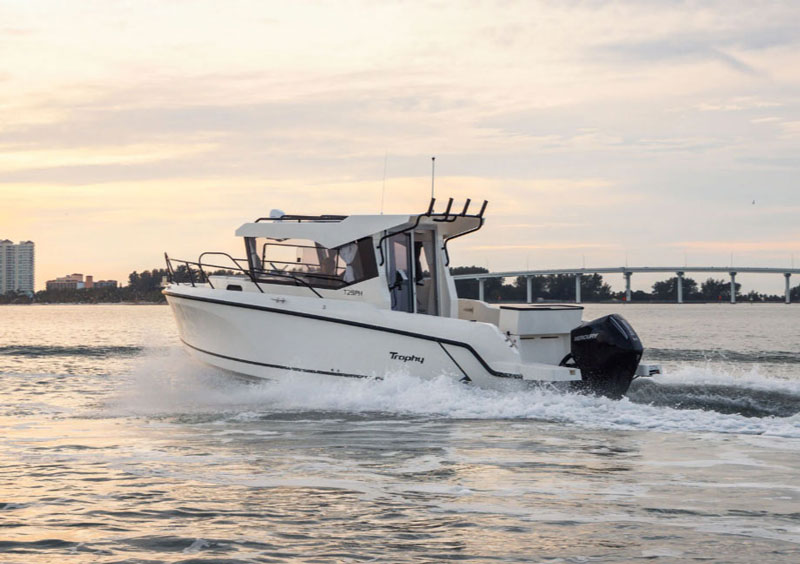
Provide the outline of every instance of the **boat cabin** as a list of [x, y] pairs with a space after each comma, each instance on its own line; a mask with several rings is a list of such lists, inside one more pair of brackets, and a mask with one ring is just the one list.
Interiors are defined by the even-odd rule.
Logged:
[[433, 198], [426, 213], [415, 215], [360, 215], [344, 216], [330, 215], [310, 216], [288, 215], [274, 209], [270, 216], [242, 225], [235, 234], [244, 239], [246, 259], [227, 257], [235, 263], [234, 275], [205, 275], [218, 265], [209, 265], [202, 261], [209, 255], [225, 253], [205, 253], [195, 265], [203, 274], [197, 277], [217, 288], [357, 301], [396, 311], [446, 317], [458, 317], [458, 298], [449, 271], [448, 241], [478, 230], [484, 223], [485, 201], [477, 213], [470, 213], [470, 200], [457, 212], [452, 212], [453, 202], [451, 198], [444, 212], [435, 212]]

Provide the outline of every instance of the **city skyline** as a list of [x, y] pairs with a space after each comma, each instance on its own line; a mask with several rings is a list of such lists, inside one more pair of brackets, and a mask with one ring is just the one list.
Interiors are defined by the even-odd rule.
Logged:
[[10, 240], [0, 238], [0, 295], [9, 292], [18, 292], [32, 294], [35, 288], [35, 245], [33, 241], [21, 241], [16, 244]]
[[[129, 272], [162, 266], [162, 253], [192, 259], [205, 249], [242, 253], [234, 228], [277, 207], [291, 213], [378, 213], [385, 179], [385, 212], [424, 212], [430, 192], [430, 156], [437, 155], [437, 197], [489, 199], [486, 228], [452, 244], [453, 265], [479, 265], [496, 271], [532, 268], [683, 265], [788, 267], [800, 253], [797, 145], [800, 135], [799, 6], [716, 1], [692, 7], [670, 2], [574, 4], [517, 3], [409, 4], [310, 6], [239, 2], [222, 12], [212, 3], [95, 3], [87, 13], [53, 2], [6, 2], [1, 8], [0, 45], [9, 63], [0, 75], [6, 121], [0, 128], [0, 236], [37, 242], [37, 285], [70, 271], [102, 270], [105, 277], [124, 281]], [[743, 287], [781, 294], [782, 280], [742, 276]], [[634, 280], [636, 289], [646, 289], [655, 280]], [[607, 278], [617, 291], [624, 280]]]

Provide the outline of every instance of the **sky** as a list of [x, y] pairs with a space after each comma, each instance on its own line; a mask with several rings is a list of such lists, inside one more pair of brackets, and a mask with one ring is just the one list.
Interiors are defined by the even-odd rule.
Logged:
[[[484, 230], [452, 242], [452, 263], [501, 270], [619, 266], [788, 266], [800, 259], [800, 2], [710, 1], [410, 2], [370, 1], [302, 2], [158, 0], [0, 1], [0, 238], [36, 241], [36, 284], [74, 271], [124, 281], [129, 272], [163, 266], [163, 253], [193, 260], [203, 250], [243, 251], [234, 229], [276, 207], [290, 213], [379, 214], [383, 195], [385, 213], [418, 213], [428, 208], [432, 155], [436, 156], [436, 198], [490, 200]], [[782, 293], [783, 276], [738, 276], [745, 289]], [[633, 289], [648, 289], [656, 278], [633, 275]], [[624, 283], [612, 276], [606, 279], [618, 290]]]

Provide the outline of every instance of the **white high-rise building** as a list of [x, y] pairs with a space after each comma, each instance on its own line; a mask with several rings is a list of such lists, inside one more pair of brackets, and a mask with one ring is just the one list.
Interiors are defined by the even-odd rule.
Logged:
[[32, 295], [34, 291], [34, 243], [26, 240], [16, 244], [9, 240], [0, 240], [0, 294], [12, 291], [22, 292]]

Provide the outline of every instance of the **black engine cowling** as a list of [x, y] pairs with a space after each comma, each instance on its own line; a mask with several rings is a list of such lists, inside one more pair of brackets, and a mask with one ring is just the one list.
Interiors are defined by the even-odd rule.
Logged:
[[617, 399], [626, 393], [633, 379], [643, 351], [643, 346], [637, 334], [626, 320], [618, 314], [612, 314], [594, 320], [585, 322], [571, 331], [571, 356], [574, 363], [581, 371], [582, 381], [577, 384], [580, 389]]

